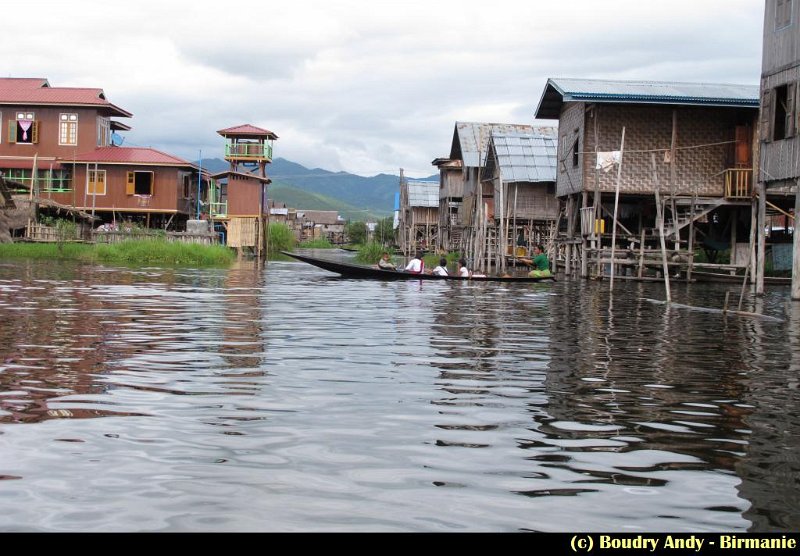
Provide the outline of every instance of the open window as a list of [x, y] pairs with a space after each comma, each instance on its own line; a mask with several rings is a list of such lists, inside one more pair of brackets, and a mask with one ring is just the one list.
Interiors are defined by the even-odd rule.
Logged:
[[135, 171], [131, 172], [127, 172], [126, 195], [152, 196], [154, 192], [154, 173], [151, 171]]
[[572, 159], [573, 167], [578, 167], [579, 165], [580, 141], [579, 137], [576, 137], [573, 147], [572, 151]]
[[39, 122], [35, 120], [35, 112], [20, 111], [16, 113], [16, 120], [9, 120], [8, 139], [8, 143], [30, 144], [34, 144], [38, 143], [39, 127]]
[[774, 99], [773, 140], [782, 140], [794, 136], [795, 132], [795, 83], [791, 83], [779, 86], [774, 89]]

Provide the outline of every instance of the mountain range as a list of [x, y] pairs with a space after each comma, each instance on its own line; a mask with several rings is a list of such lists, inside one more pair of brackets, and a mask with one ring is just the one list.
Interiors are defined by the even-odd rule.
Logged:
[[[267, 174], [272, 180], [269, 190], [269, 197], [294, 208], [312, 210], [338, 210], [343, 217], [354, 220], [363, 220], [388, 216], [393, 213], [395, 193], [399, 191], [399, 175], [380, 174], [370, 177], [365, 177], [343, 172], [334, 172], [318, 168], [310, 169], [299, 164], [282, 158], [275, 158], [267, 168]], [[213, 174], [229, 169], [229, 162], [215, 158], [202, 160], [202, 167]], [[438, 174], [421, 179], [438, 181]]]

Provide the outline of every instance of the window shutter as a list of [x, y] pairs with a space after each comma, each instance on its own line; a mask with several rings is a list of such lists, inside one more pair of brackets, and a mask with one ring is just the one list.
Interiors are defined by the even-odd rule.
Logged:
[[135, 172], [127, 172], [126, 193], [128, 195], [134, 195], [135, 191]]
[[16, 143], [17, 122], [14, 120], [10, 120], [8, 123], [8, 143]]
[[31, 130], [31, 143], [35, 144], [38, 143], [39, 139], [39, 121], [35, 121], [32, 123]]
[[771, 134], [770, 126], [772, 111], [771, 103], [772, 91], [769, 89], [764, 89], [762, 93], [761, 111], [760, 132], [761, 140], [767, 142], [770, 140]]
[[794, 114], [795, 108], [795, 98], [796, 88], [794, 83], [788, 83], [787, 88], [786, 115], [786, 137], [793, 137], [796, 131], [795, 124], [795, 118]]

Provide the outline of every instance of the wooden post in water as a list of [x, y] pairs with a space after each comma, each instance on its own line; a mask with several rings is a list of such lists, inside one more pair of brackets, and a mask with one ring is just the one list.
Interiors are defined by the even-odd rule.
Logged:
[[615, 197], [612, 228], [612, 241], [611, 245], [610, 290], [613, 291], [615, 271], [615, 257], [617, 220], [618, 210], [619, 193], [621, 182], [621, 174], [623, 162], [624, 150], [625, 128], [623, 125], [621, 137], [620, 154], [615, 192]]
[[765, 236], [766, 220], [766, 187], [764, 182], [758, 182], [758, 229], [757, 234], [758, 242], [757, 263], [756, 296], [764, 296], [764, 277], [766, 240]]
[[655, 153], [651, 153], [651, 159], [653, 171], [653, 176], [655, 188], [655, 196], [657, 216], [656, 216], [658, 224], [661, 250], [662, 256], [662, 265], [664, 277], [667, 303], [671, 303], [671, 294], [669, 280], [669, 267], [667, 262], [663, 215], [659, 190], [660, 188], [658, 179], [657, 168]]
[[793, 235], [793, 254], [792, 275], [791, 298], [795, 301], [800, 301], [800, 230], [798, 230], [798, 216], [800, 213], [800, 180], [795, 180], [796, 191], [795, 200]]

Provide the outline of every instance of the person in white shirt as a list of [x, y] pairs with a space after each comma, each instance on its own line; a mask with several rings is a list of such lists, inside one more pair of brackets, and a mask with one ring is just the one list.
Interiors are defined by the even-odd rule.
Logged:
[[432, 272], [433, 275], [442, 276], [448, 276], [449, 274], [447, 268], [447, 262], [446, 258], [442, 257], [439, 262], [439, 266], [435, 267]]
[[467, 263], [465, 258], [460, 258], [458, 262], [458, 276], [468, 278], [470, 277], [470, 273], [467, 267]]
[[424, 262], [421, 253], [417, 253], [414, 258], [412, 258], [405, 268], [405, 271], [411, 273], [422, 274], [424, 270]]

